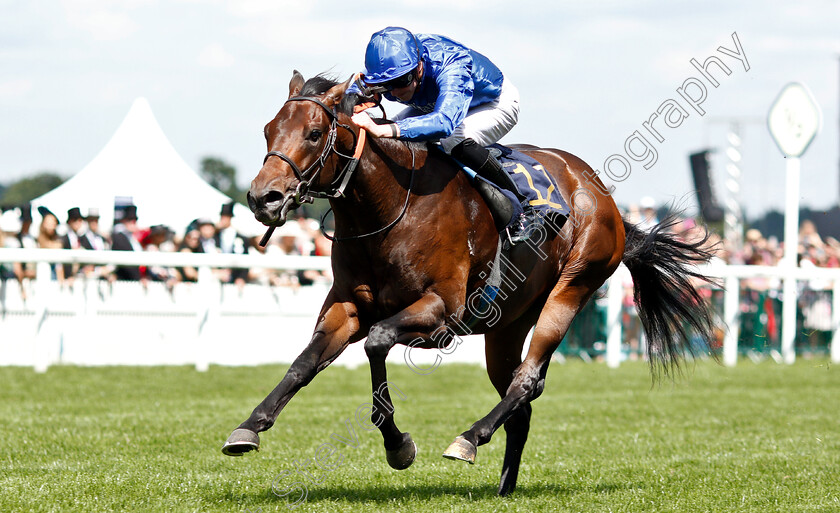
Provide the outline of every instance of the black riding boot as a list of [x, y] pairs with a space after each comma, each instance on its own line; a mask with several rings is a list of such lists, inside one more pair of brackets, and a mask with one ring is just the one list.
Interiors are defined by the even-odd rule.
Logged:
[[[512, 179], [487, 149], [477, 144], [474, 140], [468, 138], [452, 148], [451, 155], [475, 171], [479, 175], [493, 183], [513, 193], [520, 202], [525, 199], [518, 190]], [[492, 186], [480, 180], [475, 180], [473, 184], [490, 208], [497, 230], [502, 231], [511, 221], [514, 211], [507, 197]]]
[[481, 176], [487, 179], [493, 183], [513, 193], [520, 202], [524, 201], [525, 197], [520, 193], [512, 178], [502, 167], [499, 161], [491, 155], [490, 151], [486, 148], [481, 146], [472, 139], [467, 138], [454, 147], [451, 152], [452, 156], [468, 166]]

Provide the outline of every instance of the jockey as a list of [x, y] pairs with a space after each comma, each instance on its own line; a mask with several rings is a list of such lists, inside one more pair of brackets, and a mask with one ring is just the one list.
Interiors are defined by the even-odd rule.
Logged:
[[[372, 35], [365, 54], [365, 71], [345, 92], [368, 97], [383, 94], [389, 100], [409, 106], [394, 117], [392, 123], [376, 124], [364, 111], [370, 103], [358, 105], [352, 121], [375, 137], [389, 137], [415, 141], [438, 141], [444, 150], [493, 183], [512, 192], [521, 202], [524, 198], [519, 192], [512, 179], [485, 147], [498, 141], [517, 124], [519, 111], [519, 92], [487, 57], [443, 36], [427, 34], [414, 34], [401, 27], [388, 27]], [[501, 207], [508, 201], [495, 190], [481, 191], [486, 200]], [[494, 212], [497, 227], [504, 228], [510, 218], [500, 220]], [[495, 198], [488, 198], [488, 193], [495, 193]]]

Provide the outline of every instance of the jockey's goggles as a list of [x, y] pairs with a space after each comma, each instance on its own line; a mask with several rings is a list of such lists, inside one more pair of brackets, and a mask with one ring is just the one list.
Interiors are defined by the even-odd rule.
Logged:
[[398, 89], [406, 87], [414, 81], [415, 77], [415, 71], [413, 70], [401, 76], [381, 84], [388, 92], [394, 89]]
[[363, 90], [366, 95], [375, 94], [379, 94], [406, 87], [412, 83], [415, 78], [416, 70], [413, 70], [401, 76], [385, 82], [371, 84], [365, 83], [365, 86]]

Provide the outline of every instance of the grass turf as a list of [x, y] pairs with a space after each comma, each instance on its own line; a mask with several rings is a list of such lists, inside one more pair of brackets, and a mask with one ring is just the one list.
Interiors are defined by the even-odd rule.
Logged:
[[[746, 362], [728, 369], [709, 362], [690, 364], [685, 378], [652, 387], [646, 365], [635, 361], [615, 369], [577, 362], [551, 365], [545, 393], [536, 401], [517, 492], [506, 499], [495, 496], [504, 448], [504, 429], [489, 444], [479, 448], [476, 465], [442, 459], [441, 454], [454, 437], [491, 409], [498, 399], [479, 366], [444, 365], [428, 376], [416, 375], [404, 366], [391, 366], [389, 378], [407, 397], [395, 400], [397, 426], [411, 432], [420, 450], [411, 469], [399, 472], [386, 466], [380, 433], [363, 430], [355, 418], [357, 407], [371, 400], [368, 369], [328, 368], [292, 400], [271, 430], [262, 434], [262, 451], [239, 458], [224, 457], [219, 450], [223, 441], [284, 374], [285, 367], [230, 368], [214, 367], [204, 374], [187, 367], [107, 368], [54, 367], [41, 376], [26, 368], [1, 368], [0, 511], [126, 511], [207, 512], [284, 511], [306, 492], [296, 511], [693, 511], [840, 511], [840, 382], [837, 369], [824, 360], [798, 361], [794, 366]], [[327, 458], [316, 452], [328, 441], [339, 449]], [[311, 462], [318, 457], [333, 470], [321, 470]], [[273, 487], [292, 492], [282, 498], [271, 492]], [[295, 469], [305, 468], [309, 479]]]

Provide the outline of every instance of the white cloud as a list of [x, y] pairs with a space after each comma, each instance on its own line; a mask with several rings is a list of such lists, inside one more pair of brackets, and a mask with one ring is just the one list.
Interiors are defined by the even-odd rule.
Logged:
[[33, 87], [32, 81], [28, 79], [22, 78], [20, 79], [13, 79], [0, 82], [0, 99], [5, 100], [11, 100], [18, 99], [26, 95]]
[[840, 52], [840, 40], [829, 37], [807, 37], [799, 34], [795, 36], [785, 35], [773, 35], [762, 37], [757, 41], [757, 46], [763, 50], [769, 52], [792, 53], [800, 53], [814, 52], [820, 54], [830, 54]]
[[121, 5], [111, 2], [103, 2], [96, 0], [64, 0], [62, 4], [64, 8], [67, 23], [72, 27], [85, 32], [95, 40], [100, 41], [116, 41], [126, 38], [136, 31], [137, 26], [132, 20], [127, 11], [132, 8], [142, 4], [142, 2], [131, 2]]
[[246, 18], [261, 18], [270, 15], [274, 15], [273, 21], [276, 23], [278, 19], [288, 19], [293, 16], [306, 16], [313, 12], [314, 2], [286, 2], [274, 0], [238, 0], [228, 4], [227, 9], [235, 16]]
[[231, 66], [235, 60], [233, 56], [223, 48], [222, 44], [214, 43], [205, 47], [200, 53], [198, 57], [198, 62], [201, 66], [213, 68], [222, 68]]

